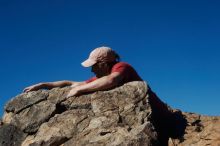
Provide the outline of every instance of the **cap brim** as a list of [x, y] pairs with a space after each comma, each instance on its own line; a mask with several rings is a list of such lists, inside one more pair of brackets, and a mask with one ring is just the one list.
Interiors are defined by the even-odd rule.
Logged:
[[80, 64], [85, 67], [89, 67], [93, 66], [96, 62], [96, 61], [89, 59], [86, 60]]

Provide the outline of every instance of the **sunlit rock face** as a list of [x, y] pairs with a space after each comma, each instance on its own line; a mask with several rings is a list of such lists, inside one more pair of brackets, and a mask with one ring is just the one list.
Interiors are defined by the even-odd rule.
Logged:
[[[151, 101], [156, 94], [152, 94], [151, 90], [145, 82], [135, 81], [107, 91], [100, 91], [66, 99], [65, 98], [71, 87], [57, 88], [49, 90], [40, 90], [27, 93], [23, 93], [11, 99], [5, 106], [5, 112], [0, 123], [0, 146], [86, 146], [109, 146], [156, 146], [165, 145], [164, 142], [170, 145], [196, 145], [201, 146], [207, 144], [219, 144], [219, 125], [220, 121], [218, 117], [206, 117], [195, 114], [183, 113], [186, 119], [182, 116], [182, 112], [174, 110], [162, 103], [164, 107], [162, 111], [157, 108], [160, 103], [156, 103]], [[183, 131], [182, 135], [177, 132], [176, 136], [167, 131]], [[165, 113], [169, 116], [160, 116]], [[183, 121], [188, 123], [183, 126]]]
[[[70, 98], [65, 100], [66, 95], [70, 89], [69, 87], [61, 88], [55, 88], [51, 90], [41, 90], [20, 94], [7, 103], [5, 107], [5, 113], [3, 117], [3, 124], [1, 127], [1, 137], [0, 141], [2, 145], [20, 145], [24, 146], [33, 145], [49, 145], [53, 146], [58, 145], [127, 145], [156, 145], [157, 141], [157, 134], [150, 120], [151, 112], [151, 108], [148, 104], [147, 99], [147, 85], [143, 82], [132, 82], [114, 89], [106, 91], [100, 91], [88, 94]], [[8, 138], [8, 134], [11, 134], [12, 139]]]

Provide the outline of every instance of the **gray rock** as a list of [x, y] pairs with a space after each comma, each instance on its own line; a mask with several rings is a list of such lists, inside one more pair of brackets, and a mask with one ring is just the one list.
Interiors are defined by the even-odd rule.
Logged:
[[70, 110], [73, 109], [90, 109], [92, 108], [91, 101], [91, 94], [87, 94], [89, 95], [82, 95], [78, 97], [74, 98], [70, 98], [67, 100], [61, 103], [61, 106], [63, 106], [68, 109]]
[[72, 136], [77, 134], [87, 127], [89, 123], [90, 114], [88, 110], [69, 110], [71, 111], [67, 111], [61, 114], [58, 114], [56, 115], [47, 122], [41, 125], [40, 129], [38, 131], [35, 135], [34, 139], [31, 141], [33, 141], [32, 145], [52, 145], [52, 146], [61, 144], [71, 138], [72, 138]]
[[[71, 87], [59, 88], [55, 88], [51, 90], [41, 90], [22, 94], [17, 96], [7, 103], [5, 107], [5, 112], [3, 116], [2, 123], [0, 119], [0, 146], [85, 146], [114, 146], [118, 145], [123, 146], [148, 146], [167, 145], [169, 136], [171, 138], [168, 145], [219, 145], [219, 117], [202, 116], [197, 114], [183, 113], [188, 121], [185, 134], [182, 137], [178, 136], [185, 132], [184, 126], [186, 123], [181, 111], [176, 111], [164, 104], [162, 110], [158, 109], [160, 100], [148, 87], [145, 82], [131, 82], [107, 91], [100, 91], [66, 99], [65, 98]], [[170, 116], [161, 116], [162, 111]], [[152, 102], [154, 98], [158, 99]]]
[[38, 90], [40, 91], [35, 91], [27, 93], [23, 93], [17, 96], [11, 100], [11, 101], [7, 103], [5, 107], [5, 111], [9, 112], [18, 113], [24, 109], [25, 109], [35, 104], [44, 100], [46, 100], [47, 96], [48, 96], [48, 92], [43, 90]]
[[27, 134], [23, 133], [19, 128], [13, 125], [9, 124], [5, 124], [0, 127], [0, 146], [17, 146], [21, 145], [22, 142], [25, 138]]
[[65, 100], [66, 94], [67, 96], [69, 89], [70, 91], [70, 87], [65, 87], [63, 88], [56, 88], [52, 89], [47, 93], [49, 94], [47, 99], [51, 102], [55, 104], [59, 103]]
[[37, 131], [41, 124], [49, 120], [56, 112], [56, 105], [51, 103], [48, 101], [43, 101], [41, 102], [36, 104], [30, 107], [23, 110], [19, 113], [14, 115], [13, 118], [14, 116], [12, 123], [13, 124], [20, 128], [22, 130], [27, 133], [33, 133]]
[[[2, 125], [0, 125], [0, 141], [3, 146], [11, 145], [32, 146], [70, 146], [81, 145], [100, 146], [105, 145], [114, 146], [118, 145], [125, 146], [131, 145], [142, 146], [158, 146], [161, 140], [158, 140], [160, 132], [156, 124], [154, 123], [155, 119], [154, 113], [159, 113], [156, 108], [152, 108], [149, 96], [150, 97], [157, 95], [150, 94], [148, 87], [145, 82], [131, 82], [119, 87], [106, 91], [100, 91], [66, 99], [65, 98], [71, 87], [57, 88], [49, 90], [41, 90], [28, 93], [24, 93], [13, 98], [5, 107]], [[162, 121], [158, 123], [163, 123]]]

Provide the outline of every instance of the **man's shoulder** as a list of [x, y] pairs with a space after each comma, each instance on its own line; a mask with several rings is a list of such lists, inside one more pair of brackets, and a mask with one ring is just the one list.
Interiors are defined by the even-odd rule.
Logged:
[[124, 66], [131, 67], [131, 65], [125, 62], [119, 62], [115, 64], [114, 67]]
[[132, 70], [133, 68], [131, 65], [125, 62], [119, 62], [115, 64], [112, 68], [111, 72], [124, 72], [127, 71], [125, 72]]

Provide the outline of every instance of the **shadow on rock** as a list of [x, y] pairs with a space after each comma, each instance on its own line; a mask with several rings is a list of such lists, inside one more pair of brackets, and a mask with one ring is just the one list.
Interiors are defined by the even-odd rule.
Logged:
[[151, 106], [152, 110], [152, 122], [155, 127], [156, 131], [157, 131], [158, 135], [159, 146], [168, 146], [168, 142], [169, 138], [176, 139], [181, 139], [183, 136], [184, 135], [187, 124], [187, 120], [186, 119], [183, 115], [181, 111], [171, 109], [171, 108], [161, 101], [153, 91], [152, 91], [149, 86], [149, 92], [148, 90], [149, 98], [149, 102]]

